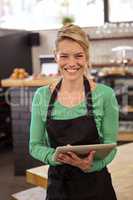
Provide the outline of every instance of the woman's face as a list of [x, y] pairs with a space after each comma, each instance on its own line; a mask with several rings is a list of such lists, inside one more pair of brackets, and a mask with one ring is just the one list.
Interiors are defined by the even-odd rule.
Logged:
[[60, 70], [62, 74], [64, 79], [71, 80], [76, 80], [82, 77], [84, 73], [85, 69], [85, 68], [87, 65], [87, 61], [85, 52], [83, 48], [76, 42], [72, 40], [66, 39], [61, 41], [60, 41], [58, 45], [58, 49], [55, 56], [56, 61], [60, 68]]

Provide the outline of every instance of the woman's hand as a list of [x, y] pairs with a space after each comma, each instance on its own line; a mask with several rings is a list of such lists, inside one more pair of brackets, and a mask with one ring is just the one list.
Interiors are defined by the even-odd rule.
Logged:
[[58, 161], [62, 163], [68, 164], [79, 168], [83, 171], [88, 171], [91, 167], [92, 166], [94, 157], [95, 151], [91, 151], [89, 152], [87, 157], [83, 158], [78, 157], [75, 153], [71, 152], [64, 153], [60, 153], [57, 158], [57, 162]]

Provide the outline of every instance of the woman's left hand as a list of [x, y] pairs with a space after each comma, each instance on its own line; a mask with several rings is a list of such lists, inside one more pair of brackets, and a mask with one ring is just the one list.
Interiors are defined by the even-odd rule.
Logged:
[[75, 153], [72, 152], [62, 153], [59, 154], [57, 160], [58, 161], [62, 163], [69, 164], [71, 165], [79, 168], [83, 171], [88, 171], [91, 167], [92, 166], [94, 157], [95, 151], [91, 151], [89, 152], [87, 157], [83, 158], [78, 157]]

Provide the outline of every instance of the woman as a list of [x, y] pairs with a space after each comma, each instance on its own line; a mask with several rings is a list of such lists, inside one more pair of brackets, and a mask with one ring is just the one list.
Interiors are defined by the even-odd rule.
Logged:
[[116, 148], [103, 160], [97, 160], [94, 155], [95, 151], [88, 152], [88, 156], [84, 158], [80, 158], [72, 152], [68, 152], [67, 154], [59, 154], [58, 158], [58, 162], [53, 161], [55, 149], [58, 146], [70, 144], [71, 145], [100, 144], [98, 143], [116, 143], [118, 128], [118, 105], [113, 90], [109, 87], [102, 84], [97, 84], [95, 83], [85, 76], [89, 61], [89, 42], [86, 34], [80, 27], [71, 24], [65, 26], [59, 30], [56, 41], [55, 58], [63, 78], [56, 84], [39, 88], [34, 97], [32, 107], [32, 115], [30, 133], [30, 152], [33, 157], [45, 163], [50, 165], [48, 175], [47, 200], [116, 200], [116, 196], [111, 181], [111, 177], [106, 167], [113, 159], [116, 153]]

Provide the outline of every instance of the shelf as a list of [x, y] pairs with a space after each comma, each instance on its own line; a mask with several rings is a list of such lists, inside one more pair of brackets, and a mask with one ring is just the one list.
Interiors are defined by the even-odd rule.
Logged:
[[107, 75], [99, 76], [99, 78], [108, 79], [108, 78], [113, 79], [119, 79], [117, 78], [124, 79], [133, 79], [133, 75], [129, 74], [124, 75], [114, 74], [112, 74], [108, 75], [110, 74]]
[[[113, 66], [117, 67], [121, 67], [120, 64], [116, 63], [92, 63], [92, 67], [95, 68], [99, 68], [103, 67], [101, 68], [106, 67], [115, 67]], [[127, 67], [130, 67], [128, 68], [133, 67], [133, 62], [129, 63]]]
[[133, 36], [131, 35], [127, 36], [110, 36], [106, 37], [108, 36], [102, 37], [96, 37], [98, 38], [94, 37], [96, 38], [91, 38], [91, 36], [89, 40], [91, 41], [95, 41], [108, 40], [118, 40], [129, 39], [133, 39]]
[[53, 82], [58, 80], [59, 78], [60, 77], [56, 77], [52, 76], [54, 77], [46, 77], [42, 79], [24, 79], [20, 80], [6, 79], [1, 80], [1, 83], [2, 87], [34, 87], [47, 85]]

